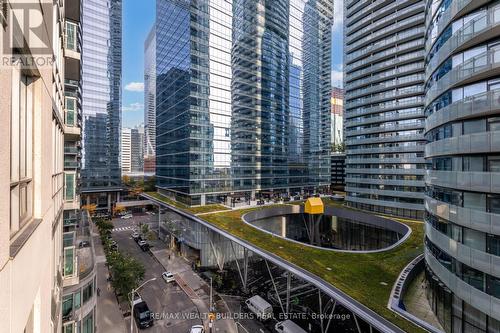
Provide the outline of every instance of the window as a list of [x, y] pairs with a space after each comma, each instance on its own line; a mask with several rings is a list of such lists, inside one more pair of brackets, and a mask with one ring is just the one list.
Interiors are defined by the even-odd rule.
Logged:
[[66, 21], [66, 48], [75, 51], [77, 51], [77, 34], [78, 26], [74, 23]]
[[93, 282], [90, 282], [88, 285], [83, 288], [82, 293], [82, 304], [86, 303], [92, 296], [93, 294]]
[[469, 284], [474, 287], [482, 291], [486, 290], [485, 289], [485, 274], [482, 272], [468, 266], [462, 263], [461, 267], [462, 273], [462, 279]]
[[75, 271], [74, 262], [75, 251], [75, 247], [73, 246], [74, 247], [69, 247], [64, 249], [64, 267], [63, 272], [65, 277], [67, 276], [71, 276], [73, 275]]
[[480, 119], [476, 120], [464, 121], [463, 126], [463, 134], [470, 134], [486, 132], [486, 120], [484, 119]]
[[63, 332], [64, 333], [71, 333], [75, 332], [74, 327], [74, 322], [69, 323], [65, 324], [64, 323]]
[[75, 174], [73, 173], [65, 173], [65, 200], [68, 201], [73, 201], [75, 197]]
[[32, 174], [33, 146], [33, 114], [32, 79], [17, 72], [13, 75], [19, 75], [19, 89], [12, 89], [12, 109], [10, 122], [11, 128], [11, 161], [10, 174], [11, 178], [10, 189], [10, 197], [11, 215], [10, 219], [11, 233], [14, 233], [32, 218], [33, 193]]
[[0, 24], [1, 24], [5, 27], [7, 24], [7, 13], [8, 5], [6, 1], [7, 0], [0, 0]]
[[464, 228], [463, 237], [463, 241], [464, 245], [478, 250], [484, 252], [486, 249], [486, 234], [482, 232], [467, 228]]
[[468, 171], [481, 172], [485, 171], [484, 168], [484, 157], [480, 156], [466, 156], [464, 157], [463, 158], [463, 171]]
[[500, 195], [498, 194], [490, 194], [492, 195], [488, 195], [488, 200], [489, 212], [492, 213], [496, 214], [500, 214]]
[[80, 290], [75, 293], [73, 299], [74, 297], [74, 308], [76, 309], [80, 308], [81, 302], [81, 294]]
[[492, 157], [488, 157], [488, 171], [493, 172], [500, 172], [500, 156], [496, 156]]
[[500, 117], [496, 117], [492, 118], [489, 118], [488, 121], [489, 131], [500, 131]]
[[94, 329], [93, 318], [93, 312], [90, 312], [83, 320], [82, 325], [82, 329], [81, 333], [93, 333]]
[[68, 317], [71, 313], [73, 309], [73, 296], [74, 295], [71, 294], [63, 296], [62, 305], [62, 314], [63, 318], [66, 317]]
[[488, 233], [487, 242], [487, 252], [494, 255], [499, 256], [500, 256], [500, 236], [489, 234]]
[[463, 196], [464, 200], [464, 204], [463, 205], [464, 208], [468, 208], [480, 211], [486, 211], [486, 194], [477, 193], [469, 192], [464, 192]]
[[76, 99], [72, 97], [65, 97], [65, 113], [66, 111], [65, 118], [65, 122], [67, 126], [76, 126]]

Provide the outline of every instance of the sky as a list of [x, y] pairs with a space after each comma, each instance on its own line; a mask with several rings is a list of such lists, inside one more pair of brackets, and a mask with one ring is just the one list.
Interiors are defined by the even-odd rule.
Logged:
[[[123, 36], [122, 105], [122, 127], [133, 127], [144, 122], [144, 42], [155, 20], [155, 6], [156, 0], [123, 0]], [[337, 87], [342, 87], [342, 55], [343, 51], [342, 34], [342, 22], [343, 16], [342, 12], [343, 0], [334, 0], [334, 23], [332, 29], [333, 34], [332, 41], [332, 86]]]

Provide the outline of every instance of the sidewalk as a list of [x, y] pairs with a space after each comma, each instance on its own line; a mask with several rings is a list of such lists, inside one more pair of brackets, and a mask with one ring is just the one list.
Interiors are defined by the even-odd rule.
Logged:
[[[193, 271], [189, 262], [185, 259], [176, 255], [173, 251], [164, 248], [160, 249], [151, 250], [151, 251], [158, 262], [168, 271], [172, 272], [176, 278], [176, 281], [196, 306], [197, 306], [199, 313], [204, 314], [209, 313], [209, 307], [210, 299], [209, 294], [210, 286]], [[220, 320], [216, 320], [213, 325], [215, 332], [226, 333], [235, 333], [239, 332], [233, 319], [222, 319]], [[225, 312], [229, 312], [224, 303]], [[208, 328], [208, 320], [204, 325]]]
[[98, 333], [123, 333], [128, 331], [128, 330], [125, 324], [125, 320], [120, 310], [114, 293], [111, 287], [106, 280], [109, 271], [105, 265], [105, 258], [104, 253], [99, 235], [92, 233], [95, 250], [97, 271], [96, 276], [96, 284], [100, 291], [100, 296], [97, 297], [96, 314], [96, 324]]

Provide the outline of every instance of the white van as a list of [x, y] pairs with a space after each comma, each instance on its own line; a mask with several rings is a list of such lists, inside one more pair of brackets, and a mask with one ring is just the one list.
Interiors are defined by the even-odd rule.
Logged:
[[273, 309], [271, 305], [266, 300], [261, 297], [257, 295], [254, 296], [245, 301], [245, 303], [249, 310], [256, 315], [258, 319], [262, 320], [266, 320], [272, 318], [273, 316]]
[[308, 333], [291, 320], [284, 320], [286, 321], [278, 322], [275, 326], [275, 330], [280, 333]]

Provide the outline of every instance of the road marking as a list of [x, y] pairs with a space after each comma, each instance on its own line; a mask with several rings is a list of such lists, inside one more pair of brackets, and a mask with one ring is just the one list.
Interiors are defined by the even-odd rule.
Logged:
[[121, 227], [113, 228], [112, 231], [115, 232], [121, 231], [125, 231], [133, 229], [133, 227], [132, 226], [129, 226], [125, 227]]

